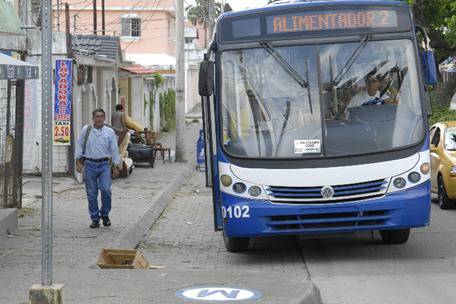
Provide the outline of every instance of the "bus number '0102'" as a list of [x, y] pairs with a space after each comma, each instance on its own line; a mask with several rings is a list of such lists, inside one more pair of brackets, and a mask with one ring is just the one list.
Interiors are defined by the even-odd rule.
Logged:
[[242, 206], [236, 205], [234, 206], [230, 206], [226, 208], [227, 207], [222, 206], [222, 217], [225, 218], [250, 218], [249, 210], [249, 206], [246, 205]]

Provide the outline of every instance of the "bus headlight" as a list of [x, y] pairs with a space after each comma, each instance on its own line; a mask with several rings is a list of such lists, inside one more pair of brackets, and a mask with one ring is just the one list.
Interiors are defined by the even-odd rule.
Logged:
[[238, 194], [241, 194], [245, 192], [246, 190], [246, 185], [244, 183], [238, 182], [233, 185], [233, 191]]
[[426, 162], [422, 164], [421, 163], [420, 170], [423, 175], [424, 175], [428, 174], [430, 170], [430, 164]]
[[397, 189], [401, 189], [405, 187], [406, 185], [406, 180], [404, 178], [400, 177], [398, 178], [396, 178], [393, 183], [394, 185]]
[[408, 180], [413, 183], [416, 183], [420, 181], [421, 177], [419, 173], [417, 172], [410, 172], [408, 176]]
[[257, 186], [251, 186], [248, 191], [250, 195], [254, 197], [258, 197], [261, 193], [261, 188]]
[[228, 175], [221, 175], [220, 179], [223, 186], [227, 187], [231, 186], [232, 182], [232, 178]]

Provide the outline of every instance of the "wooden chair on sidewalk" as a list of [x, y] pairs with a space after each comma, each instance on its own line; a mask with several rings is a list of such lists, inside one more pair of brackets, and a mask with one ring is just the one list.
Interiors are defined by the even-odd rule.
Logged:
[[156, 132], [149, 131], [148, 128], [145, 128], [144, 131], [146, 142], [148, 145], [152, 146], [155, 159], [156, 157], [157, 152], [160, 152], [160, 154], [164, 164], [165, 164], [166, 160], [165, 156], [168, 154], [168, 161], [171, 162], [171, 157], [170, 155], [171, 149], [166, 147], [163, 147], [161, 143], [156, 142]]

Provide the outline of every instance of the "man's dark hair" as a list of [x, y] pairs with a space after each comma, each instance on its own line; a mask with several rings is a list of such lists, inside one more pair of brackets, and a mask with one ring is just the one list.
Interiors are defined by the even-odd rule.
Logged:
[[95, 108], [97, 109], [93, 110], [92, 115], [92, 117], [96, 117], [95, 116], [97, 112], [105, 114], [103, 115], [106, 116], [106, 115], [105, 111], [101, 108]]
[[375, 68], [373, 69], [367, 73], [368, 74], [364, 76], [366, 77], [364, 77], [367, 82], [369, 79], [373, 79], [377, 80], [378, 79], [377, 72], [377, 68]]
[[123, 105], [119, 104], [117, 105], [116, 106], [116, 111], [120, 111], [124, 109]]

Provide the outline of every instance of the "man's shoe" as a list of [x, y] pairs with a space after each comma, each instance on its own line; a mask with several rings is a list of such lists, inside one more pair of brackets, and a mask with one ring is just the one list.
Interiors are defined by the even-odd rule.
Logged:
[[104, 216], [106, 217], [102, 217], [103, 224], [106, 228], [107, 227], [111, 226], [111, 222], [108, 216]]
[[93, 228], [99, 228], [100, 226], [99, 221], [94, 221], [96, 220], [92, 221], [91, 225], [88, 227]]

